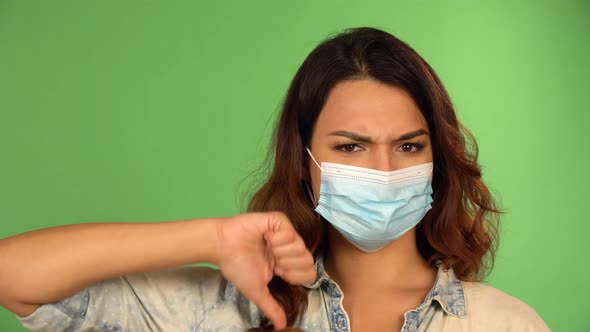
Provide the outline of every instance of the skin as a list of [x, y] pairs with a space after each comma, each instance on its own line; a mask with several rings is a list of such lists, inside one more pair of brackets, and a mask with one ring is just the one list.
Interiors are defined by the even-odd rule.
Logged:
[[[225, 218], [209, 218], [157, 223], [97, 223], [61, 226], [32, 231], [0, 240], [0, 305], [20, 316], [27, 316], [43, 304], [61, 300], [96, 282], [123, 275], [170, 268], [203, 261], [212, 262], [220, 267], [222, 274], [246, 297], [254, 302], [278, 329], [286, 327], [285, 313], [270, 294], [267, 284], [275, 274], [294, 285], [308, 284], [316, 278], [312, 256], [286, 216], [279, 212], [241, 214]], [[339, 83], [332, 91], [318, 119], [312, 138], [312, 152], [319, 162], [326, 161], [389, 171], [432, 161], [432, 154], [428, 135], [421, 135], [410, 140], [398, 141], [399, 136], [422, 129], [427, 132], [426, 122], [411, 98], [403, 90], [368, 80]], [[414, 229], [384, 248], [372, 254], [364, 254], [333, 230], [329, 229], [329, 252], [326, 259], [326, 270], [340, 285], [345, 295], [344, 306], [349, 315], [353, 331], [383, 331], [400, 330], [404, 312], [418, 306], [434, 283], [436, 271], [425, 262], [418, 252]], [[319, 197], [320, 171], [311, 161], [309, 175], [315, 195]], [[336, 131], [352, 132], [370, 138], [370, 142], [363, 142], [339, 135], [332, 135]], [[419, 143], [423, 147], [418, 150], [406, 143]]]
[[[319, 164], [323, 161], [387, 171], [396, 170], [432, 161], [432, 150], [427, 123], [411, 96], [402, 89], [371, 80], [353, 80], [339, 83], [333, 88], [318, 118], [311, 140], [311, 152]], [[404, 321], [403, 314], [407, 311], [416, 308], [423, 300], [435, 281], [436, 271], [421, 257], [416, 244], [416, 233], [414, 228], [379, 251], [369, 254], [360, 251], [333, 228], [329, 227], [329, 251], [325, 263], [326, 271], [340, 286], [344, 295], [343, 305], [349, 315], [352, 331], [387, 331], [400, 330]], [[320, 170], [314, 162], [310, 161], [310, 175], [314, 196], [319, 198]]]
[[270, 294], [267, 285], [274, 274], [280, 275], [288, 282], [295, 285], [312, 282], [316, 277], [312, 256], [286, 216], [279, 212], [247, 213], [225, 218], [210, 218], [158, 223], [99, 223], [72, 225], [48, 228], [25, 233], [0, 240], [0, 304], [17, 315], [24, 317], [34, 312], [40, 305], [64, 299], [97, 282], [118, 276], [176, 267], [196, 262], [208, 261], [218, 265], [225, 278], [234, 284], [244, 296], [253, 301], [273, 323], [279, 329], [286, 327], [285, 313]]

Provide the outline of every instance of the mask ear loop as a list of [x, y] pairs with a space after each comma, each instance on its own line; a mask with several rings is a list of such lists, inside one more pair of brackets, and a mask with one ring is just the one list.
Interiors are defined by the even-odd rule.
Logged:
[[325, 171], [323, 169], [315, 159], [310, 150], [306, 146], [306, 149], [309, 155], [313, 161], [321, 171]]
[[[306, 187], [309, 197], [312, 198], [313, 203], [317, 206], [318, 202], [319, 203], [316, 199], [312, 189], [310, 183], [306, 183]], [[318, 168], [322, 171], [323, 171], [323, 169], [318, 163], [313, 156], [309, 148], [306, 147], [306, 149], [309, 155]]]
[[317, 206], [318, 203], [316, 199], [312, 189], [310, 183], [306, 182], [305, 185], [307, 191], [308, 197], [310, 197], [314, 205]]

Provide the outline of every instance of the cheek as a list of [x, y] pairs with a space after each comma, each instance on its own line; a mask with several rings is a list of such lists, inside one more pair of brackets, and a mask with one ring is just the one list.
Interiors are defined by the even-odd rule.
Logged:
[[427, 154], [425, 162], [432, 162], [433, 160], [433, 155], [432, 146], [433, 145], [429, 144], [427, 150], [428, 150], [426, 156]]
[[321, 175], [320, 171], [316, 165], [314, 164], [313, 163], [311, 168], [310, 166], [311, 183], [314, 196], [317, 200], [319, 197], [319, 192], [321, 179]]

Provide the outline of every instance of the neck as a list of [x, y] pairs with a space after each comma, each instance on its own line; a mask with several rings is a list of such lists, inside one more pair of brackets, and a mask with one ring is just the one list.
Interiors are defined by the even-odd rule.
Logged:
[[327, 273], [336, 281], [344, 292], [368, 292], [375, 291], [375, 292], [421, 289], [425, 288], [430, 289], [434, 283], [436, 276], [436, 270], [426, 262], [417, 248], [415, 227], [398, 239], [374, 253], [365, 253], [354, 246], [330, 225], [328, 234], [329, 246], [329, 251], [325, 259], [325, 268]]

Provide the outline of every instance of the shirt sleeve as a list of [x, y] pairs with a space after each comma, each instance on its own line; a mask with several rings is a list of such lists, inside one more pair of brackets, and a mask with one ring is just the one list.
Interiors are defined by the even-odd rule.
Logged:
[[17, 317], [25, 327], [32, 331], [58, 332], [89, 331], [194, 331], [208, 310], [222, 301], [227, 283], [219, 271], [205, 267], [194, 266], [170, 270], [166, 270], [120, 277], [97, 283], [62, 301], [42, 305], [30, 315], [25, 317]]

